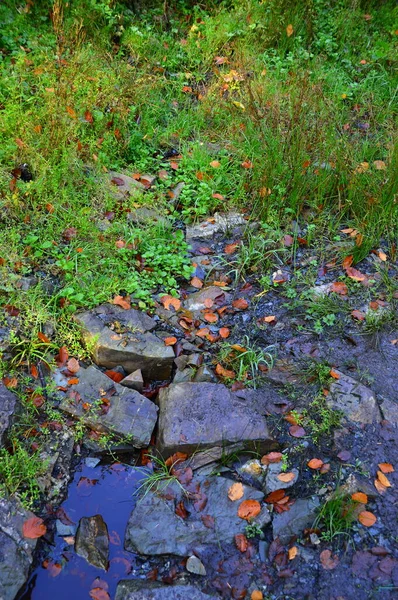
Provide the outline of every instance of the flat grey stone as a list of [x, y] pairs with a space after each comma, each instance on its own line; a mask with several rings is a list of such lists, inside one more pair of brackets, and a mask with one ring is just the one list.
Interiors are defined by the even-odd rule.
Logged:
[[339, 371], [335, 371], [339, 374], [340, 378], [332, 383], [330, 387], [330, 392], [326, 399], [326, 403], [331, 409], [342, 411], [345, 417], [350, 421], [369, 424], [381, 421], [380, 411], [374, 394], [371, 390], [352, 378]]
[[206, 600], [215, 599], [215, 596], [211, 596], [202, 592], [196, 587], [192, 585], [184, 585], [180, 584], [174, 585], [167, 585], [154, 581], [127, 580], [123, 580], [118, 583], [115, 600]]
[[206, 365], [201, 365], [198, 369], [194, 377], [193, 381], [197, 383], [209, 382], [212, 383], [217, 383], [217, 378], [212, 369]]
[[186, 565], [186, 568], [189, 572], [197, 575], [204, 576], [206, 575], [206, 570], [203, 564], [200, 560], [199, 558], [194, 555], [193, 555], [188, 558]]
[[302, 535], [304, 529], [312, 526], [316, 516], [316, 512], [319, 505], [319, 501], [316, 497], [314, 498], [296, 500], [289, 510], [279, 514], [275, 514], [273, 518], [273, 534], [274, 540], [277, 536], [283, 544], [288, 543], [291, 537]]
[[91, 517], [84, 517], [80, 519], [75, 542], [75, 550], [78, 555], [83, 557], [91, 564], [96, 567], [106, 570], [108, 565], [109, 555], [109, 540], [107, 527], [101, 515], [96, 515]]
[[[127, 526], [125, 541], [126, 550], [146, 555], [174, 554], [181, 556], [188, 556], [207, 547], [227, 543], [232, 543], [235, 535], [244, 532], [247, 522], [237, 516], [239, 506], [243, 500], [250, 499], [262, 501], [265, 494], [249, 486], [243, 486], [244, 495], [240, 500], [233, 502], [228, 497], [228, 491], [234, 481], [221, 477], [194, 475], [193, 481], [185, 489], [192, 492], [187, 496], [178, 484], [173, 483], [166, 487], [145, 493], [138, 497]], [[262, 527], [271, 521], [267, 506], [263, 503], [261, 512], [253, 521]], [[188, 512], [187, 518], [182, 518], [176, 514], [176, 508], [182, 500]], [[214, 527], [206, 526], [201, 516], [213, 517]]]
[[391, 400], [386, 398], [381, 405], [380, 408], [383, 415], [384, 419], [395, 425], [398, 425], [398, 401]]
[[[166, 346], [157, 336], [150, 332], [156, 325], [155, 321], [146, 314], [132, 309], [127, 311], [119, 310], [115, 311], [111, 304], [112, 309], [101, 307], [75, 315], [75, 319], [82, 329], [83, 342], [89, 347], [92, 352], [94, 362], [100, 366], [111, 368], [122, 366], [128, 374], [140, 369], [146, 379], [167, 379], [170, 375], [174, 357], [173, 348]], [[104, 312], [99, 312], [100, 308]]]
[[23, 536], [22, 531], [23, 523], [34, 515], [30, 512], [22, 508], [16, 500], [0, 498], [0, 596], [1, 600], [14, 600], [18, 592], [23, 585], [28, 576], [33, 559], [33, 554], [37, 544], [37, 540], [28, 539]]
[[109, 171], [109, 187], [113, 196], [118, 199], [122, 199], [128, 196], [132, 195], [136, 195], [141, 192], [145, 191], [145, 186], [141, 183], [133, 178], [127, 175], [113, 171]]
[[17, 396], [14, 394], [0, 381], [0, 447], [5, 443], [5, 439], [7, 430], [12, 426], [13, 422], [14, 413], [17, 411], [19, 404]]
[[251, 445], [256, 441], [261, 448], [266, 449], [274, 443], [269, 434], [265, 416], [255, 411], [251, 402], [247, 399], [241, 400], [225, 386], [221, 384], [188, 382], [184, 383], [172, 384], [167, 388], [161, 388], [158, 398], [159, 406], [159, 423], [157, 444], [162, 452], [166, 455], [179, 451], [189, 452], [196, 451], [215, 446], [223, 446], [239, 442], [243, 445]]
[[209, 286], [191, 294], [188, 297], [184, 302], [184, 307], [188, 310], [193, 312], [202, 310], [206, 308], [205, 300], [212, 300], [213, 302], [218, 299], [220, 302], [220, 306], [228, 302], [230, 298], [230, 294], [223, 291], [220, 287], [216, 286]]
[[[70, 387], [67, 393], [64, 393], [60, 404], [60, 409], [77, 418], [81, 418], [86, 426], [96, 431], [107, 433], [113, 433], [121, 437], [126, 437], [136, 448], [145, 447], [149, 444], [153, 430], [156, 424], [158, 408], [154, 403], [135, 390], [131, 390], [114, 382], [93, 365], [85, 369], [81, 367], [78, 372], [79, 383]], [[106, 406], [107, 412], [103, 412], [101, 402], [106, 397], [110, 406]]]
[[217, 213], [214, 216], [213, 222], [206, 221], [187, 227], [187, 232], [186, 234], [187, 240], [194, 239], [209, 239], [220, 233], [232, 232], [232, 230], [238, 227], [244, 227], [248, 225], [248, 223], [242, 214], [232, 212], [224, 215]]

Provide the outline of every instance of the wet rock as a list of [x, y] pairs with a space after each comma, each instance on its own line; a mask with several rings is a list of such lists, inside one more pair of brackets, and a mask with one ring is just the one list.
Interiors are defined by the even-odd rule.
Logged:
[[188, 367], [182, 370], [177, 370], [175, 374], [173, 379], [173, 383], [176, 384], [187, 382], [189, 382], [193, 379], [195, 372], [191, 367]]
[[288, 543], [291, 537], [302, 535], [304, 529], [312, 526], [313, 523], [316, 516], [316, 511], [319, 505], [319, 500], [315, 497], [308, 499], [299, 499], [292, 505], [289, 511], [274, 515], [273, 520], [273, 535], [274, 539], [278, 536], [282, 544]]
[[113, 171], [109, 171], [108, 176], [109, 174], [110, 188], [113, 196], [117, 199], [124, 199], [126, 196], [135, 195], [146, 190], [145, 186], [133, 178], [124, 174], [115, 172]]
[[381, 405], [380, 408], [383, 415], [384, 419], [388, 421], [392, 424], [397, 425], [398, 423], [398, 402], [389, 399], [385, 399]]
[[0, 498], [0, 596], [1, 600], [13, 600], [24, 583], [28, 576], [30, 567], [32, 563], [34, 551], [37, 543], [37, 539], [28, 539], [24, 537], [22, 531], [23, 523], [28, 519], [34, 516], [33, 513], [26, 511], [14, 500], [4, 498]]
[[54, 500], [58, 503], [60, 498], [66, 491], [69, 482], [74, 443], [74, 435], [66, 429], [62, 431], [55, 431], [50, 434], [49, 438], [40, 454], [40, 458], [46, 465], [46, 471], [43, 476], [38, 477], [38, 483], [40, 488], [46, 495], [48, 501]]
[[188, 558], [186, 565], [186, 568], [189, 572], [197, 575], [204, 576], [206, 575], [206, 570], [203, 564], [200, 560], [199, 558], [194, 555], [193, 555]]
[[63, 524], [61, 520], [57, 519], [56, 522], [56, 531], [58, 536], [74, 536], [76, 532], [76, 525], [74, 524]]
[[200, 591], [196, 586], [179, 584], [175, 585], [165, 585], [156, 581], [123, 580], [118, 583], [115, 600], [209, 600], [214, 597]]
[[5, 443], [6, 433], [8, 429], [12, 426], [13, 422], [13, 417], [19, 406], [19, 404], [17, 396], [7, 389], [7, 388], [0, 380], [0, 447]]
[[159, 431], [157, 443], [160, 449], [166, 455], [171, 454], [178, 450], [188, 452], [195, 451], [214, 446], [224, 446], [237, 442], [247, 445], [257, 442], [266, 449], [272, 445], [273, 441], [269, 435], [265, 416], [256, 412], [253, 406], [247, 399], [243, 400], [239, 398], [225, 386], [221, 384], [205, 383], [173, 383], [167, 388], [162, 388], [159, 393]]
[[231, 213], [222, 215], [217, 212], [214, 216], [213, 222], [205, 221], [192, 226], [187, 227], [187, 240], [194, 239], [209, 239], [220, 233], [232, 232], [236, 228], [246, 227], [248, 224], [243, 215], [238, 213]]
[[83, 340], [92, 352], [94, 361], [100, 366], [111, 368], [121, 365], [129, 374], [140, 368], [145, 379], [167, 379], [170, 375], [174, 357], [174, 353], [171, 347], [165, 346], [163, 341], [150, 332], [156, 325], [156, 321], [144, 313], [132, 309], [125, 311], [119, 307], [111, 305], [103, 305], [91, 311], [82, 312], [75, 315], [75, 319], [82, 329]]
[[358, 492], [362, 492], [366, 494], [369, 498], [375, 498], [379, 495], [377, 491], [373, 484], [369, 480], [364, 477], [351, 473], [348, 477], [344, 484], [339, 487], [339, 491], [343, 494], [349, 496], [353, 494]]
[[60, 405], [60, 409], [75, 417], [80, 418], [87, 427], [103, 433], [113, 433], [119, 436], [128, 438], [135, 447], [144, 447], [148, 445], [157, 419], [157, 409], [156, 405], [138, 392], [122, 386], [114, 382], [93, 365], [86, 369], [81, 367], [77, 374], [79, 378], [79, 383], [70, 387], [68, 392], [64, 393]]
[[184, 302], [184, 307], [188, 310], [193, 312], [202, 310], [206, 308], [205, 301], [207, 300], [211, 300], [217, 304], [217, 306], [221, 306], [229, 301], [230, 295], [223, 291], [220, 287], [216, 286], [211, 286], [202, 289], [188, 296], [188, 297]]
[[278, 385], [296, 384], [299, 383], [300, 377], [300, 370], [291, 359], [281, 359], [276, 361], [275, 362], [273, 368], [265, 374], [266, 379]]
[[140, 369], [138, 369], [123, 379], [120, 383], [120, 385], [133, 389], [139, 392], [142, 392], [144, 384], [142, 373]]
[[209, 382], [210, 383], [217, 383], [217, 378], [212, 369], [206, 365], [201, 365], [198, 369], [194, 377], [193, 381], [197, 383]]
[[374, 393], [369, 389], [354, 379], [341, 372], [337, 371], [340, 378], [332, 383], [330, 387], [330, 392], [326, 399], [328, 406], [334, 410], [340, 410], [348, 420], [365, 424], [375, 423], [380, 421], [381, 417]]
[[91, 517], [84, 517], [80, 519], [75, 542], [75, 550], [78, 555], [83, 557], [91, 564], [96, 567], [106, 570], [108, 565], [109, 555], [109, 540], [107, 527], [101, 515], [96, 515]]
[[202, 451], [196, 452], [186, 460], [183, 464], [184, 466], [188, 466], [195, 470], [220, 460], [222, 457], [226, 457], [233, 453], [242, 450], [243, 445], [240, 443], [224, 447], [217, 446], [215, 447], [206, 449]]
[[260, 463], [259, 459], [252, 459], [239, 466], [237, 470], [239, 474], [243, 479], [244, 482], [253, 485], [253, 483], [260, 485], [263, 483], [266, 473], [266, 467]]
[[171, 225], [170, 221], [168, 220], [166, 216], [161, 214], [156, 210], [145, 207], [139, 207], [128, 214], [128, 220], [133, 222], [137, 224], [154, 223], [167, 224]]
[[298, 470], [294, 468], [288, 471], [294, 473], [294, 479], [288, 482], [281, 481], [278, 477], [282, 472], [282, 463], [275, 463], [268, 465], [265, 484], [266, 493], [268, 494], [278, 489], [286, 489], [294, 485], [297, 481], [299, 474]]
[[[207, 547], [232, 542], [236, 533], [243, 533], [247, 523], [237, 516], [238, 507], [243, 500], [252, 499], [261, 502], [264, 496], [260, 491], [248, 486], [243, 486], [244, 494], [240, 501], [232, 502], [228, 497], [228, 490], [234, 481], [221, 477], [194, 475], [193, 481], [185, 487], [187, 494], [175, 482], [165, 488], [143, 494], [138, 500], [132, 512], [127, 526], [125, 544], [126, 550], [146, 555], [174, 554], [181, 556], [188, 556], [195, 552], [199, 552]], [[267, 506], [262, 505], [262, 511], [253, 521], [263, 527], [271, 521]], [[186, 518], [182, 518], [176, 514], [176, 507], [181, 508], [181, 502], [187, 512]]]

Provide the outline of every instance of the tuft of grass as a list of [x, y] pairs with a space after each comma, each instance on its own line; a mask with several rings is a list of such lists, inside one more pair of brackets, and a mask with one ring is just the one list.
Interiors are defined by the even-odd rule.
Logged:
[[331, 543], [337, 538], [346, 537], [351, 538], [351, 530], [356, 517], [355, 509], [357, 504], [349, 497], [337, 491], [330, 496], [320, 508], [314, 523], [313, 527], [317, 529], [321, 529], [321, 539]]
[[218, 361], [227, 368], [235, 372], [237, 380], [246, 382], [252, 386], [256, 387], [258, 380], [261, 376], [261, 368], [271, 370], [274, 360], [273, 347], [268, 347], [264, 349], [250, 343], [249, 337], [245, 336], [243, 340], [244, 346], [231, 344], [226, 342], [222, 344], [218, 356]]
[[0, 492], [18, 496], [22, 503], [27, 508], [32, 508], [33, 504], [40, 498], [41, 490], [38, 481], [38, 477], [46, 472], [47, 464], [40, 457], [38, 451], [33, 453], [27, 451], [23, 446], [16, 442], [10, 450], [4, 448], [0, 449]]

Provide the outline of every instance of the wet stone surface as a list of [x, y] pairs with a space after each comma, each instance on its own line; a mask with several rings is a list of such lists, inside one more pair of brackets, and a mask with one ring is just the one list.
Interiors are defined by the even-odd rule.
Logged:
[[19, 404], [16, 395], [6, 388], [6, 387], [0, 380], [0, 448], [5, 442], [6, 434], [7, 430], [11, 427], [14, 419], [14, 415], [18, 408]]

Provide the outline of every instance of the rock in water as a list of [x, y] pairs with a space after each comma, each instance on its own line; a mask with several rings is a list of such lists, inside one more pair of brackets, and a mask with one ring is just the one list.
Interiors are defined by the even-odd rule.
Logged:
[[84, 517], [80, 519], [79, 525], [76, 536], [75, 545], [75, 549], [76, 553], [84, 558], [91, 564], [96, 567], [106, 570], [108, 565], [109, 555], [109, 546], [108, 529], [101, 515], [96, 515], [91, 517]]
[[212, 600], [216, 600], [216, 597], [204, 593], [196, 587], [192, 585], [185, 585], [181, 584], [173, 585], [165, 585], [156, 581], [128, 580], [123, 580], [118, 583], [115, 600]]
[[34, 551], [37, 543], [37, 539], [29, 539], [24, 537], [22, 531], [23, 523], [35, 515], [30, 512], [26, 511], [14, 500], [0, 498], [0, 600], [13, 600], [24, 583], [28, 576], [30, 567], [32, 563]]

